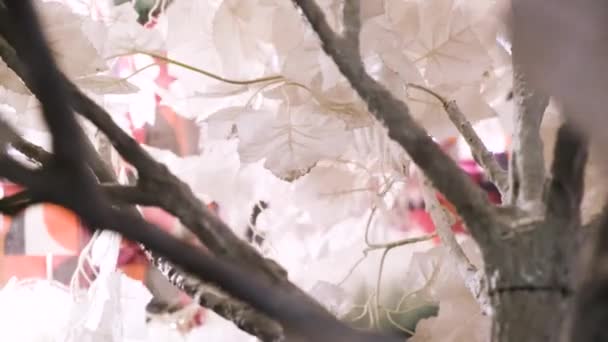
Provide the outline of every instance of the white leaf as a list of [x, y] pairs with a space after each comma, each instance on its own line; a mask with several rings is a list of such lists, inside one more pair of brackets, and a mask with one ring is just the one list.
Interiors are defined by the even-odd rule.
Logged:
[[294, 49], [287, 55], [283, 64], [281, 74], [289, 80], [303, 85], [321, 92], [329, 89], [335, 86], [343, 78], [336, 65], [320, 48], [317, 38], [308, 32], [309, 36], [302, 41], [298, 47]]
[[239, 116], [248, 111], [245, 107], [226, 107], [210, 115], [205, 121], [207, 124], [208, 130], [211, 138], [222, 138], [226, 139], [233, 134], [233, 129]]
[[0, 112], [1, 116], [13, 126], [19, 129], [30, 129], [44, 132], [48, 129], [41, 113], [40, 105], [36, 98], [32, 95], [24, 94], [20, 94], [0, 87], [0, 103], [5, 104], [11, 107], [13, 111], [9, 112], [2, 110]]
[[295, 182], [295, 204], [300, 208], [307, 211], [315, 223], [324, 226], [330, 226], [350, 216], [359, 214], [370, 206], [375, 192], [371, 187], [371, 180], [370, 175], [360, 168], [352, 170], [345, 165], [335, 164], [331, 165], [319, 165], [306, 175]]
[[271, 30], [271, 21], [267, 19], [272, 13], [272, 8], [261, 6], [254, 1], [224, 0], [217, 11], [213, 20], [213, 40], [222, 62], [224, 75], [232, 77], [251, 78], [261, 75], [264, 71], [267, 57], [260, 45], [264, 37], [269, 37]]
[[485, 46], [478, 37], [474, 29], [478, 17], [468, 13], [465, 3], [457, 3], [453, 0], [428, 0], [420, 3], [421, 23], [420, 33], [417, 39], [407, 47], [417, 65], [422, 70], [427, 81], [433, 86], [446, 83], [455, 83], [459, 84], [479, 80], [484, 72], [490, 69], [492, 61]]
[[374, 120], [373, 125], [353, 131], [354, 140], [350, 147], [348, 157], [362, 163], [371, 170], [386, 173], [394, 173], [400, 176], [408, 163], [409, 158], [402, 147], [393, 140], [388, 137], [388, 131], [384, 125]]
[[388, 24], [390, 24], [391, 30], [399, 36], [402, 42], [407, 43], [414, 39], [417, 35], [420, 28], [419, 1], [413, 0], [384, 0], [385, 12], [385, 16]]
[[[223, 75], [222, 65], [213, 40], [212, 29], [212, 22], [219, 5], [218, 1], [213, 2], [207, 1], [176, 1], [168, 8], [166, 14], [168, 24], [167, 43], [168, 57], [194, 67], [219, 75]], [[215, 90], [219, 82], [209, 77], [176, 65], [170, 64], [169, 69], [170, 74], [177, 78], [183, 87], [182, 91], [189, 95], [196, 91], [202, 91]]]
[[107, 70], [107, 66], [105, 62], [99, 55], [97, 50], [84, 34], [83, 29], [83, 18], [74, 13], [65, 5], [55, 2], [36, 2], [44, 31], [51, 49], [61, 69], [70, 77], [76, 77], [94, 74]]
[[9, 68], [4, 61], [0, 59], [0, 86], [20, 94], [30, 94], [30, 92], [23, 82], [16, 73]]
[[331, 116], [324, 114], [319, 107], [309, 105], [293, 108], [288, 108], [283, 105], [276, 114], [261, 111], [256, 115], [250, 115], [240, 120], [237, 125], [240, 140], [239, 153], [243, 162], [254, 162], [265, 158], [265, 167], [272, 171], [279, 178], [292, 181], [307, 173], [321, 158], [334, 158], [343, 153], [348, 143], [349, 134], [345, 129], [343, 122]]
[[107, 32], [107, 36], [103, 51], [104, 57], [108, 57], [140, 51], [144, 51], [156, 53], [161, 53], [164, 49], [164, 41], [159, 31], [155, 29], [146, 28], [137, 22], [137, 14], [131, 2], [127, 2], [121, 5], [113, 7], [112, 12], [108, 20]]
[[93, 75], [76, 79], [74, 81], [78, 86], [85, 89], [101, 95], [106, 94], [131, 94], [137, 92], [139, 88], [122, 78], [104, 75]]
[[[417, 281], [419, 288], [423, 288], [424, 293], [439, 303], [439, 316], [421, 320], [416, 327], [416, 333], [413, 337], [412, 341], [423, 342], [448, 341], [452, 342], [465, 341], [481, 342], [489, 339], [491, 321], [490, 317], [482, 314], [478, 304], [466, 288], [462, 279], [458, 273], [457, 268], [445, 247], [440, 246], [423, 253], [416, 253], [412, 259], [406, 280], [410, 285], [413, 280]], [[465, 253], [474, 265], [481, 269], [481, 255], [475, 243], [470, 239], [466, 239], [461, 245]], [[412, 288], [407, 284], [405, 288]]]
[[274, 48], [277, 50], [278, 55], [282, 58], [290, 51], [294, 49], [303, 41], [305, 29], [303, 21], [297, 11], [294, 11], [293, 7], [290, 3], [288, 6], [282, 6], [276, 9], [272, 18], [272, 40]]
[[157, 93], [162, 97], [162, 104], [169, 106], [179, 115], [189, 119], [195, 119], [199, 122], [202, 122], [215, 113], [225, 108], [232, 106], [237, 106], [242, 107], [248, 101], [251, 96], [251, 92], [247, 88], [237, 89], [233, 88], [234, 92], [222, 94], [212, 94], [195, 92], [187, 96], [176, 87], [179, 90], [173, 91], [163, 91], [157, 89]]

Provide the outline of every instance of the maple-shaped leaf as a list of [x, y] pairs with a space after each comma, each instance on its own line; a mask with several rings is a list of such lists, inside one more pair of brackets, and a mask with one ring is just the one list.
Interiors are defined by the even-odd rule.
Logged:
[[419, 6], [422, 25], [417, 39], [408, 45], [407, 49], [415, 63], [423, 72], [424, 76], [430, 86], [448, 83], [460, 84], [479, 80], [485, 71], [491, 69], [492, 61], [486, 46], [480, 39], [474, 28], [478, 22], [479, 16], [468, 11], [466, 2], [458, 2], [454, 0], [429, 0], [420, 2]]
[[[165, 16], [167, 25], [166, 40], [168, 57], [181, 62], [189, 66], [218, 75], [226, 76], [223, 71], [221, 58], [216, 49], [213, 34], [213, 19], [222, 1], [179, 1], [173, 3], [166, 11]], [[204, 92], [217, 90], [218, 85], [228, 85], [203, 74], [178, 65], [168, 64], [169, 75], [176, 77], [181, 88], [179, 92], [189, 96], [198, 91]]]
[[332, 59], [327, 56], [320, 48], [317, 38], [310, 34], [294, 49], [286, 56], [282, 67], [281, 74], [290, 81], [299, 83], [316, 91], [322, 92], [335, 86], [340, 80], [343, 77]]
[[15, 72], [11, 69], [6, 64], [1, 58], [0, 61], [0, 86], [17, 93], [24, 94], [30, 94], [30, 92], [23, 82]]
[[335, 158], [343, 153], [349, 141], [350, 133], [345, 130], [344, 122], [334, 117], [323, 114], [320, 107], [312, 105], [307, 105], [291, 108], [283, 103], [276, 114], [268, 111], [259, 111], [254, 115], [249, 115], [240, 118], [237, 124], [238, 134], [240, 139], [239, 152], [242, 161], [248, 163], [265, 159], [264, 166], [270, 170], [278, 177], [285, 180], [292, 181], [309, 172], [312, 167], [320, 160], [326, 158]]
[[253, 1], [224, 0], [215, 14], [212, 27], [213, 41], [223, 64], [223, 74], [228, 77], [252, 78], [260, 76], [265, 70], [266, 62], [269, 56], [261, 44], [271, 36], [271, 21], [267, 20], [271, 16], [273, 8], [267, 6], [263, 6]]
[[295, 203], [297, 207], [307, 211], [315, 223], [325, 227], [330, 226], [353, 215], [358, 215], [369, 207], [375, 195], [375, 190], [370, 185], [371, 177], [364, 169], [350, 169], [348, 164], [330, 163], [324, 163], [313, 168], [310, 173], [302, 177], [295, 182]]
[[43, 117], [41, 114], [41, 108], [39, 103], [33, 95], [18, 93], [6, 88], [0, 87], [0, 103], [11, 107], [11, 111], [2, 110], [0, 113], [4, 119], [14, 127], [20, 130], [26, 129], [30, 129], [38, 131], [47, 131], [47, 127]]
[[415, 0], [384, 0], [384, 9], [385, 11], [383, 20], [386, 24], [382, 25], [388, 28], [390, 27], [390, 31], [398, 36], [401, 42], [408, 43], [412, 41], [418, 34], [420, 27], [419, 1]]
[[100, 95], [107, 94], [131, 94], [136, 92], [140, 89], [128, 81], [122, 78], [105, 75], [93, 75], [75, 79], [74, 81], [79, 87]]
[[121, 5], [113, 7], [105, 27], [89, 25], [87, 28], [90, 35], [105, 35], [105, 41], [103, 43], [102, 53], [105, 58], [132, 53], [139, 51], [144, 51], [156, 53], [161, 53], [164, 49], [164, 41], [160, 32], [156, 29], [146, 28], [137, 22], [138, 15], [130, 2]]
[[392, 173], [400, 175], [408, 165], [409, 158], [403, 148], [396, 142], [389, 138], [387, 128], [381, 123], [375, 120], [371, 126], [353, 130], [353, 143], [349, 146], [349, 150], [345, 157], [364, 165], [371, 172]]
[[47, 40], [61, 70], [69, 77], [73, 78], [95, 74], [108, 70], [106, 63], [84, 33], [83, 28], [84, 18], [72, 12], [70, 8], [58, 2], [42, 2], [38, 1], [36, 4]]
[[296, 48], [304, 39], [304, 35], [306, 31], [305, 23], [298, 12], [294, 10], [293, 6], [291, 4], [287, 4], [287, 6], [278, 6], [274, 11], [272, 18], [272, 40], [273, 46], [282, 62], [286, 54]]
[[[204, 121], [207, 125], [208, 136], [212, 139], [227, 139], [235, 134], [236, 123], [238, 119], [244, 113], [253, 112], [242, 106], [232, 106], [223, 108], [215, 112], [205, 119]], [[255, 115], [255, 112], [251, 113]]]

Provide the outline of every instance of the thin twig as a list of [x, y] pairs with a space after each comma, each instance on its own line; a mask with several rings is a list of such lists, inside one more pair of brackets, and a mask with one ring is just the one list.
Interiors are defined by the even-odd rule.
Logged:
[[470, 148], [475, 161], [483, 168], [491, 182], [494, 183], [504, 198], [508, 192], [508, 174], [500, 165], [493, 154], [487, 148], [455, 101], [448, 100], [434, 91], [426, 87], [410, 83], [408, 86], [425, 92], [433, 96], [441, 103], [449, 118], [464, 138]]
[[[275, 279], [284, 278], [285, 271], [274, 262], [263, 258], [248, 244], [235, 235], [231, 229], [215, 215], [204, 206], [187, 185], [170, 172], [166, 166], [158, 162], [131, 137], [115, 123], [111, 115], [82, 92], [70, 81], [65, 76], [60, 75], [71, 94], [71, 104], [74, 110], [89, 120], [103, 132], [122, 157], [138, 170], [138, 186], [141, 191], [150, 194], [147, 205], [158, 206], [179, 218], [182, 224], [186, 227], [215, 254], [227, 256], [248, 264]], [[15, 51], [5, 40], [0, 40], [0, 56], [9, 67], [18, 74], [27, 85], [31, 86], [31, 80]], [[19, 40], [19, 35], [15, 34], [5, 23], [11, 18], [0, 9], [0, 32], [11, 44]]]
[[455, 207], [468, 226], [473, 236], [483, 248], [499, 238], [499, 232], [492, 228], [496, 219], [495, 211], [490, 204], [485, 193], [436, 145], [424, 129], [413, 119], [407, 106], [401, 101], [397, 99], [383, 86], [377, 82], [366, 72], [357, 50], [357, 45], [345, 41], [331, 29], [321, 9], [313, 0], [294, 0], [320, 39], [324, 50], [333, 60], [354, 89], [367, 105], [369, 110], [378, 119], [384, 122], [388, 128], [389, 136], [403, 147], [413, 160], [432, 181], [434, 185]]
[[473, 295], [479, 304], [483, 312], [489, 312], [490, 306], [490, 301], [484, 286], [484, 277], [483, 270], [479, 270], [476, 266], [472, 264], [457, 241], [454, 233], [451, 228], [451, 223], [447, 212], [441, 205], [436, 197], [436, 193], [428, 179], [423, 178], [423, 197], [425, 202], [425, 206], [431, 217], [441, 241], [446, 249], [448, 254], [456, 264], [460, 275], [465, 285]]
[[359, 36], [361, 28], [360, 0], [345, 0], [343, 6], [343, 18], [344, 28], [343, 37], [344, 41], [353, 46], [355, 51], [359, 52]]
[[368, 247], [364, 250], [367, 252], [374, 250], [381, 249], [389, 249], [406, 245], [415, 243], [422, 242], [434, 239], [438, 235], [435, 233], [431, 234], [416, 237], [403, 239], [387, 243], [379, 244], [368, 244]]
[[[577, 225], [580, 225], [581, 216], [580, 209], [584, 193], [584, 180], [585, 170], [588, 161], [589, 147], [589, 141], [579, 129], [569, 120], [559, 128], [554, 153], [552, 168], [552, 177], [548, 187], [547, 204], [547, 208], [554, 216], [563, 217], [564, 220], [573, 219], [579, 221]], [[594, 221], [598, 222], [598, 217]], [[564, 224], [562, 227], [569, 226]]]
[[279, 75], [268, 76], [249, 80], [235, 80], [223, 77], [203, 69], [198, 68], [190, 65], [153, 52], [139, 50], [135, 50], [131, 52], [112, 56], [107, 58], [110, 59], [138, 54], [141, 54], [158, 59], [164, 62], [175, 65], [188, 70], [195, 72], [224, 83], [238, 85], [249, 85], [277, 81], [284, 81], [285, 79], [283, 76]]
[[32, 4], [27, 0], [5, 0], [10, 15], [10, 25], [14, 32], [19, 32], [21, 38], [13, 42], [28, 71], [26, 81], [41, 103], [44, 117], [53, 136], [54, 156], [49, 166], [36, 170], [30, 170], [4, 154], [0, 160], [0, 173], [11, 181], [21, 184], [47, 201], [61, 205], [74, 211], [91, 227], [102, 227], [114, 230], [131, 240], [138, 241], [174, 262], [186, 271], [209, 280], [228, 292], [251, 303], [254, 307], [279, 320], [299, 338], [326, 341], [336, 340], [359, 341], [381, 340], [394, 341], [394, 339], [356, 331], [341, 323], [305, 295], [294, 296], [289, 287], [279, 287], [269, 279], [227, 258], [214, 257], [198, 248], [177, 240], [168, 233], [132, 214], [112, 207], [107, 197], [99, 190], [91, 172], [87, 169], [86, 162], [89, 158], [81, 141], [86, 139], [71, 110], [65, 79], [59, 71], [46, 42]]
[[517, 59], [519, 52], [516, 43], [513, 48], [514, 72], [513, 99], [515, 103], [514, 127], [512, 149], [509, 170], [509, 190], [508, 203], [518, 206], [522, 209], [532, 213], [537, 216], [544, 216], [544, 206], [542, 199], [546, 177], [543, 150], [543, 144], [540, 134], [540, 126], [549, 98], [532, 88], [525, 76], [517, 64]]
[[[258, 337], [263, 341], [277, 341], [283, 338], [282, 328], [274, 321], [256, 311], [248, 305], [224, 293], [212, 285], [184, 272], [167, 260], [157, 255], [146, 247], [140, 244], [148, 261], [152, 263], [170, 283], [194, 298], [197, 293], [199, 304], [212, 310], [222, 317], [235, 323], [240, 329]], [[90, 153], [100, 161], [91, 165], [91, 167], [100, 182], [109, 183], [101, 186], [110, 197], [118, 207], [126, 204], [145, 204], [147, 196], [135, 187], [116, 184], [116, 178], [109, 166], [103, 162], [98, 153]], [[12, 215], [38, 202], [29, 191], [25, 190], [16, 194], [0, 199], [0, 212]], [[51, 160], [52, 155], [40, 147], [21, 139], [19, 150], [35, 163], [43, 166]], [[138, 211], [131, 207], [125, 209], [139, 215]], [[88, 145], [87, 149], [92, 150], [92, 145]]]

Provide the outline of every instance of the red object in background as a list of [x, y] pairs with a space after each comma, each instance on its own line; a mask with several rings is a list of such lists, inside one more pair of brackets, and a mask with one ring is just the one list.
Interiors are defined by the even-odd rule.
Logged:
[[[497, 204], [501, 204], [501, 195], [495, 186], [487, 180], [483, 171], [474, 160], [462, 160], [457, 163], [469, 176], [473, 181], [487, 192], [490, 202]], [[408, 217], [408, 223], [416, 226], [428, 233], [435, 233], [435, 226], [429, 214], [425, 209], [423, 200], [415, 201], [413, 200], [409, 202]], [[457, 222], [452, 225], [452, 229], [455, 233], [466, 234], [466, 229], [462, 221], [457, 214], [455, 207], [440, 193], [435, 193], [438, 199], [440, 204], [457, 218]], [[506, 164], [506, 153], [495, 155], [502, 164]], [[452, 146], [452, 140], [441, 144], [444, 149]], [[438, 243], [440, 239], [436, 238], [434, 241]]]

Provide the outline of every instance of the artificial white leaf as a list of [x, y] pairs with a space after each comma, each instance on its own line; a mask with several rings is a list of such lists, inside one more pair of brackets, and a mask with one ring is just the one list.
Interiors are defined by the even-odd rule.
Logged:
[[365, 1], [361, 3], [361, 18], [363, 22], [370, 18], [378, 16], [383, 14], [385, 9], [383, 0], [375, 0], [371, 1]]
[[[221, 1], [180, 1], [173, 3], [166, 11], [167, 23], [167, 54], [169, 58], [179, 61], [193, 67], [207, 71], [217, 75], [226, 76], [223, 71], [220, 57], [217, 53], [213, 39], [212, 27], [213, 19]], [[169, 69], [170, 74], [177, 78], [186, 97], [197, 91], [215, 91], [220, 82], [200, 73], [176, 65], [170, 64]]]
[[74, 80], [75, 84], [84, 89], [101, 95], [106, 94], [131, 94], [137, 92], [139, 88], [123, 78], [104, 75], [91, 75], [93, 76], [82, 77]]
[[22, 94], [30, 94], [30, 92], [23, 82], [15, 72], [10, 69], [2, 59], [0, 59], [0, 86], [17, 93]]
[[13, 109], [11, 112], [0, 111], [0, 115], [14, 127], [21, 129], [30, 129], [44, 132], [47, 131], [47, 127], [42, 115], [40, 105], [36, 98], [33, 95], [17, 93], [0, 87], [0, 103], [7, 105]]
[[208, 143], [201, 155], [185, 157], [179, 157], [170, 151], [149, 147], [145, 147], [157, 160], [166, 164], [172, 172], [191, 187], [195, 193], [203, 194], [220, 203], [224, 202], [227, 196], [233, 196], [232, 192], [225, 190], [230, 189], [234, 189], [234, 181], [240, 166], [237, 151], [237, 141], [220, 141]]
[[211, 139], [227, 139], [235, 133], [236, 126], [235, 126], [239, 116], [247, 114], [243, 114], [252, 111], [240, 106], [238, 107], [226, 107], [212, 114], [206, 119], [208, 134]]
[[249, 78], [260, 76], [264, 72], [266, 56], [260, 45], [264, 37], [270, 36], [271, 28], [271, 22], [267, 19], [272, 13], [272, 8], [265, 6], [261, 6], [254, 1], [243, 2], [236, 0], [224, 0], [218, 9], [213, 20], [213, 41], [223, 64], [223, 74], [230, 77]]
[[161, 53], [164, 49], [164, 41], [159, 31], [155, 29], [146, 28], [137, 22], [138, 15], [133, 6], [129, 1], [121, 5], [113, 7], [108, 19], [107, 32], [107, 38], [103, 50], [103, 54], [105, 58], [134, 53], [138, 51], [143, 51], [155, 53]]
[[483, 315], [479, 310], [479, 304], [472, 299], [465, 295], [453, 298], [439, 302], [439, 311], [437, 316], [423, 319], [417, 323], [416, 330], [416, 334], [409, 340], [415, 342], [459, 342], [463, 341], [472, 342], [482, 342], [490, 340], [491, 320], [489, 316]]
[[350, 134], [346, 131], [343, 122], [336, 118], [324, 114], [321, 108], [312, 105], [308, 105], [292, 108], [282, 105], [276, 114], [260, 111], [258, 115], [250, 115], [238, 121], [237, 127], [240, 140], [239, 151], [242, 161], [248, 163], [257, 161], [265, 158], [265, 166], [281, 179], [294, 180], [307, 173], [321, 158], [334, 158], [343, 153], [348, 143]]
[[274, 11], [272, 19], [272, 39], [273, 45], [276, 50], [278, 55], [282, 62], [288, 52], [296, 48], [303, 41], [305, 29], [304, 22], [298, 12], [294, 10], [292, 5], [288, 3], [288, 6], [280, 6]]
[[[333, 61], [320, 49], [318, 40], [312, 33], [308, 32], [308, 36], [295, 48], [286, 56], [282, 68], [281, 74], [290, 81], [298, 83], [319, 92], [322, 92], [335, 86], [342, 78], [341, 74]], [[320, 81], [320, 83], [315, 83], [315, 81]]]
[[331, 283], [323, 281], [318, 281], [308, 292], [312, 297], [325, 306], [327, 310], [331, 312], [338, 317], [341, 317], [352, 309], [353, 304], [349, 299], [349, 294], [343, 289], [341, 287]]
[[420, 1], [412, 0], [384, 0], [385, 12], [385, 18], [390, 27], [391, 31], [392, 31], [399, 36], [402, 42], [407, 43], [413, 40], [418, 35], [420, 24], [420, 18], [418, 6]]
[[310, 39], [302, 41], [297, 48], [291, 50], [291, 51], [286, 57], [282, 69], [281, 74], [291, 81], [307, 86], [311, 86], [314, 78], [319, 76], [320, 72], [320, 68], [318, 60], [321, 53], [319, 50], [318, 42]]
[[[426, 252], [416, 254], [412, 259], [406, 281], [408, 285], [417, 282], [419, 288], [423, 289], [426, 295], [439, 303], [439, 316], [421, 320], [416, 327], [416, 333], [412, 340], [420, 342], [450, 341], [454, 342], [465, 341], [488, 341], [491, 321], [490, 317], [482, 314], [479, 305], [465, 286], [463, 280], [457, 271], [455, 261], [444, 246], [438, 246]], [[466, 237], [460, 244], [470, 261], [478, 268], [483, 268], [480, 251], [474, 241]]]
[[370, 126], [373, 121], [373, 116], [368, 112], [366, 104], [362, 101], [352, 89], [346, 80], [342, 80], [333, 87], [322, 92], [317, 91], [310, 89], [304, 89], [299, 86], [294, 86], [291, 84], [283, 84], [263, 92], [263, 101], [270, 100], [282, 102], [287, 101], [293, 106], [299, 106], [314, 103], [320, 106], [324, 109], [324, 114], [336, 117], [344, 122], [347, 130]]
[[428, 0], [420, 3], [420, 9], [421, 25], [419, 37], [410, 44], [407, 48], [417, 66], [421, 69], [428, 83], [432, 86], [448, 83], [460, 84], [478, 80], [482, 74], [491, 68], [492, 61], [485, 46], [480, 40], [473, 28], [476, 24], [477, 17], [467, 12], [466, 3], [457, 3], [453, 0]]
[[402, 147], [393, 140], [388, 137], [388, 132], [385, 126], [381, 123], [375, 120], [371, 126], [359, 129], [353, 131], [354, 140], [349, 149], [349, 153], [345, 156], [364, 164], [369, 170], [373, 172], [392, 173], [398, 175], [402, 174], [408, 164], [409, 158]]
[[351, 169], [352, 165], [341, 163], [333, 163], [328, 165], [319, 165], [311, 170], [308, 174], [299, 179], [295, 183], [295, 204], [300, 208], [308, 212], [314, 222], [323, 226], [330, 226], [352, 215], [356, 215], [371, 206], [373, 198], [377, 191], [372, 186], [370, 174], [360, 168]]
[[105, 61], [99, 55], [97, 50], [84, 34], [83, 29], [83, 18], [73, 12], [66, 6], [60, 3], [54, 2], [36, 2], [45, 34], [50, 47], [62, 71], [70, 77], [74, 78], [98, 73], [108, 69]]
[[488, 78], [484, 85], [483, 93], [482, 94], [484, 98], [496, 112], [506, 134], [511, 134], [513, 130], [513, 124], [514, 120], [513, 116], [515, 111], [514, 102], [509, 96], [513, 85], [512, 67], [497, 70]]

